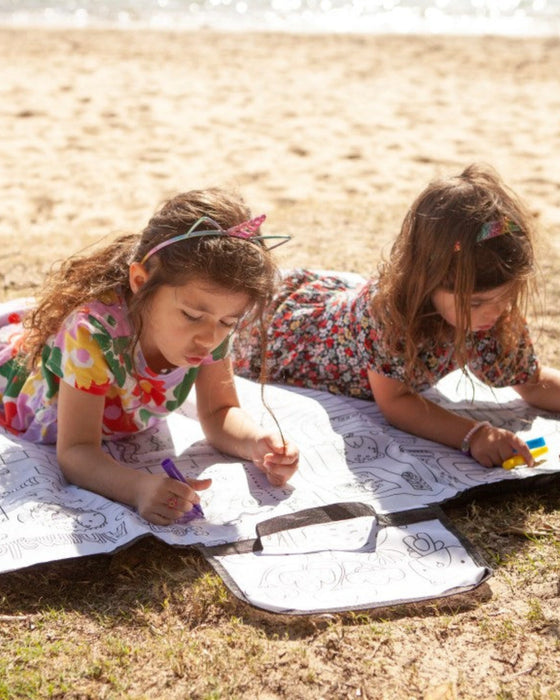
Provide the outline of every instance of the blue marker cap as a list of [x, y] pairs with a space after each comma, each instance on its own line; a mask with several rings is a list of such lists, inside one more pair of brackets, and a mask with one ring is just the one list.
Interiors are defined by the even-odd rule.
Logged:
[[526, 443], [529, 448], [529, 449], [533, 449], [544, 446], [546, 445], [545, 438], [543, 437], [539, 437], [537, 438], [531, 439], [526, 442]]

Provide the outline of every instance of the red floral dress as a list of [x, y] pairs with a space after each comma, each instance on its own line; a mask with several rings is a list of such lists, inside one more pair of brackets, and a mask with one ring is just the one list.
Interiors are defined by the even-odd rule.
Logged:
[[[365, 399], [373, 399], [367, 373], [368, 369], [388, 377], [401, 381], [417, 392], [426, 389], [460, 366], [456, 362], [453, 342], [419, 348], [420, 367], [412, 378], [405, 376], [403, 357], [387, 349], [387, 332], [371, 314], [369, 302], [376, 289], [374, 280], [367, 281], [357, 276], [299, 269], [285, 273], [281, 286], [268, 310], [267, 375], [271, 382], [318, 389]], [[525, 383], [537, 372], [538, 364], [527, 326], [520, 336], [514, 357], [508, 357], [507, 367], [497, 361], [501, 354], [499, 344], [490, 331], [473, 333], [469, 339], [469, 369], [485, 383], [495, 387], [511, 386]], [[257, 328], [245, 327], [238, 330], [232, 349], [234, 368], [238, 375], [254, 379], [259, 378], [261, 361], [260, 337]]]

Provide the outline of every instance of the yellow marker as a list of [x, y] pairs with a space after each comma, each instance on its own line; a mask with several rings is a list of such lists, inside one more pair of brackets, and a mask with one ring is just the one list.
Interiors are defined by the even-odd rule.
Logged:
[[[502, 463], [502, 467], [507, 470], [509, 470], [517, 466], [526, 464], [525, 459], [520, 455], [514, 455], [514, 456], [506, 460]], [[535, 458], [539, 456], [548, 452], [548, 447], [545, 445], [540, 447], [530, 450], [531, 455]]]

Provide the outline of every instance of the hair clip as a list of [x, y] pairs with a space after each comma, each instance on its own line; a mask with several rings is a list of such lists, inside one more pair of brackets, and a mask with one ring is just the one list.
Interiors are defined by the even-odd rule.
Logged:
[[483, 224], [477, 236], [476, 241], [479, 242], [493, 238], [501, 235], [520, 231], [520, 227], [508, 218], [506, 216], [503, 220], [494, 222], [488, 222]]
[[[253, 242], [262, 242], [266, 240], [276, 239], [281, 241], [271, 246], [265, 246], [267, 250], [271, 250], [285, 243], [292, 238], [288, 235], [255, 235], [259, 228], [267, 216], [263, 214], [254, 218], [236, 225], [227, 229], [223, 229], [218, 222], [207, 216], [200, 217], [189, 229], [186, 233], [180, 234], [164, 241], [155, 246], [147, 252], [140, 262], [143, 264], [154, 254], [164, 248], [174, 243], [185, 240], [203, 237], [225, 237], [229, 236]], [[200, 224], [208, 224], [214, 227], [201, 230], [196, 230]]]
[[[478, 233], [476, 239], [477, 243], [491, 239], [502, 235], [520, 231], [521, 229], [518, 225], [508, 218], [506, 216], [503, 220], [484, 223]], [[460, 241], [457, 240], [454, 245], [454, 252], [457, 252], [461, 250], [461, 246]]]

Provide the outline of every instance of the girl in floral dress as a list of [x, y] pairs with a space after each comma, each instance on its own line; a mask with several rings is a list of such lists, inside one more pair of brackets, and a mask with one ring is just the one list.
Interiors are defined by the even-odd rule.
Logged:
[[208, 440], [219, 449], [254, 462], [275, 486], [284, 484], [298, 467], [298, 450], [278, 435], [261, 429], [241, 410], [235, 389], [229, 352], [232, 335], [239, 321], [258, 318], [275, 285], [277, 272], [260, 230], [264, 215], [252, 220], [243, 201], [219, 189], [189, 191], [170, 200], [151, 218], [141, 235], [124, 235], [96, 253], [68, 258], [48, 279], [36, 303], [9, 302], [0, 307], [0, 424], [18, 436], [34, 442], [56, 443], [58, 462], [68, 481], [132, 506], [146, 519], [158, 525], [173, 523], [200, 501], [196, 491], [210, 486], [210, 479], [184, 483], [159, 475], [141, 473], [117, 462], [102, 448], [102, 440], [118, 438], [148, 428], [179, 407], [195, 384], [198, 415]]
[[[560, 371], [539, 365], [523, 314], [535, 269], [531, 218], [517, 197], [505, 185], [495, 171], [488, 166], [473, 164], [458, 176], [431, 182], [415, 201], [406, 216], [388, 260], [380, 266], [378, 279], [349, 279], [346, 274], [296, 270], [285, 273], [281, 287], [268, 309], [267, 375], [270, 381], [323, 390], [376, 401], [387, 420], [400, 429], [462, 450], [487, 467], [498, 465], [518, 451], [530, 466], [535, 462], [523, 440], [509, 431], [463, 417], [426, 399], [420, 393], [454, 370], [468, 370], [491, 387], [512, 386], [527, 402], [543, 409], [560, 410]], [[234, 346], [234, 371], [243, 376], [255, 378], [262, 368], [257, 335], [246, 327], [238, 334]]]

